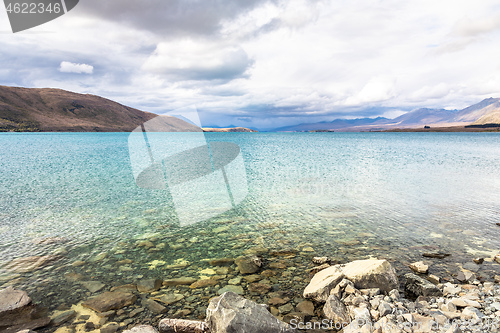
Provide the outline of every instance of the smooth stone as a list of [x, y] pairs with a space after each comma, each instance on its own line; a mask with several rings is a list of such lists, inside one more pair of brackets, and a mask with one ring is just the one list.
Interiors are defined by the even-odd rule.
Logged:
[[425, 262], [419, 261], [421, 262], [416, 262], [409, 265], [409, 268], [415, 272], [422, 274], [426, 274], [428, 272], [429, 266], [424, 263]]
[[282, 305], [287, 303], [287, 301], [279, 297], [273, 297], [268, 300], [267, 304], [272, 305]]
[[283, 317], [283, 321], [287, 323], [295, 323], [295, 325], [300, 322], [303, 323], [307, 322], [310, 316], [308, 314], [300, 312], [292, 312], [285, 314]]
[[273, 269], [286, 269], [287, 267], [284, 263], [280, 262], [273, 262], [269, 264], [269, 267]]
[[159, 279], [147, 279], [145, 280], [141, 280], [137, 282], [137, 290], [142, 293], [148, 293], [156, 291], [160, 289], [162, 285], [163, 281]]
[[257, 246], [246, 250], [242, 253], [246, 254], [250, 254], [259, 255], [264, 254], [270, 251], [266, 248], [262, 246]]
[[130, 318], [134, 317], [139, 314], [143, 312], [145, 308], [143, 307], [139, 307], [141, 308], [138, 308], [130, 312], [129, 315]]
[[286, 314], [292, 312], [294, 309], [292, 304], [288, 303], [279, 307], [278, 308], [280, 314]]
[[48, 255], [44, 256], [34, 256], [18, 258], [11, 261], [3, 268], [7, 270], [16, 273], [27, 273], [32, 272], [41, 268], [49, 264], [62, 258], [62, 256], [56, 255]]
[[134, 294], [122, 292], [114, 292], [105, 292], [82, 303], [82, 306], [86, 307], [98, 312], [106, 312], [112, 310], [116, 310], [132, 304], [138, 299]]
[[296, 310], [303, 313], [307, 314], [311, 316], [314, 316], [314, 312], [315, 308], [313, 303], [310, 301], [303, 301], [299, 303], [298, 303], [296, 307]]
[[210, 268], [205, 268], [207, 269], [200, 270], [198, 273], [198, 274], [203, 275], [213, 275], [217, 274], [216, 271]]
[[271, 289], [272, 287], [269, 285], [262, 283], [251, 283], [250, 285], [249, 283], [248, 290], [251, 292], [259, 293], [260, 294], [264, 294], [268, 293]]
[[229, 280], [228, 283], [228, 284], [233, 285], [239, 285], [241, 282], [242, 278], [239, 276]]
[[100, 328], [100, 333], [113, 333], [117, 332], [120, 327], [118, 323], [114, 322], [111, 322], [104, 325], [104, 326]]
[[164, 304], [169, 305], [177, 302], [185, 298], [184, 297], [184, 296], [185, 295], [173, 293], [175, 294], [168, 294], [162, 295], [158, 297], [153, 298], [153, 300], [158, 301]]
[[84, 286], [84, 287], [92, 293], [98, 292], [98, 291], [102, 290], [105, 286], [106, 285], [98, 281], [83, 281], [79, 283]]
[[213, 279], [203, 279], [199, 280], [190, 285], [190, 288], [193, 289], [201, 288], [205, 288], [209, 286], [213, 286], [218, 284], [218, 281]]
[[243, 256], [236, 258], [235, 262], [238, 267], [241, 274], [251, 274], [256, 273], [259, 269], [261, 267], [262, 263], [260, 258], [254, 255], [246, 255], [248, 256]]
[[480, 268], [481, 267], [477, 265], [479, 264], [468, 262], [466, 263], [464, 263], [462, 267], [467, 270], [470, 271], [474, 272], [478, 272]]
[[[15, 326], [20, 326], [19, 330], [27, 328], [28, 329], [33, 329], [38, 327], [30, 327], [32, 326], [25, 327], [22, 325], [28, 325], [36, 320], [39, 311], [37, 307], [31, 303], [33, 302], [25, 291], [15, 289], [11, 286], [7, 287], [7, 288], [0, 290], [0, 327]], [[45, 321], [48, 319], [50, 322], [50, 318], [41, 318]]]
[[159, 314], [163, 313], [167, 311], [167, 308], [162, 305], [151, 299], [144, 299], [142, 302], [144, 307], [148, 308], [149, 310], [155, 314]]
[[296, 332], [290, 326], [274, 317], [265, 307], [254, 302], [246, 299], [234, 293], [227, 292], [222, 295], [211, 300], [206, 312], [206, 321], [211, 332], [218, 333], [233, 333], [237, 332], [266, 333], [274, 332], [285, 333]]
[[232, 292], [239, 295], [243, 295], [244, 293], [244, 291], [242, 287], [240, 286], [232, 285], [228, 285], [222, 288], [217, 291], [218, 295], [221, 295], [225, 293], [226, 292]]
[[75, 261], [71, 264], [71, 266], [76, 267], [80, 267], [86, 264], [84, 263], [86, 262], [79, 260]]
[[55, 326], [57, 326], [71, 319], [76, 316], [76, 311], [72, 310], [67, 310], [69, 311], [64, 311], [53, 315], [51, 318], [51, 324]]
[[79, 273], [69, 272], [64, 274], [65, 279], [71, 282], [75, 282], [83, 280], [84, 276], [81, 274]]
[[210, 260], [208, 263], [212, 266], [230, 266], [234, 263], [234, 259], [232, 258], [220, 258], [222, 259], [218, 259]]
[[163, 281], [163, 286], [171, 286], [186, 285], [190, 285], [197, 281], [197, 279], [196, 278], [186, 277], [182, 277], [180, 278], [168, 279]]
[[230, 229], [230, 226], [222, 226], [212, 229], [212, 232], [217, 234], [220, 233], [221, 233]]
[[247, 282], [251, 283], [259, 281], [263, 279], [263, 276], [262, 276], [258, 274], [251, 274], [253, 275], [248, 275], [243, 277]]
[[153, 326], [147, 325], [138, 325], [140, 326], [136, 326], [131, 329], [127, 330], [124, 330], [123, 333], [158, 333], [158, 332]]
[[130, 292], [128, 293], [137, 291], [137, 288], [135, 284], [127, 284], [125, 285], [124, 285], [112, 287], [110, 291], [128, 292]]
[[18, 333], [19, 331], [32, 330], [33, 330], [44, 327], [49, 325], [50, 321], [50, 317], [44, 317], [35, 319], [36, 317], [35, 315], [35, 318], [23, 318], [24, 321], [25, 319], [25, 323], [17, 325], [11, 326], [2, 330], [1, 332], [4, 333]]

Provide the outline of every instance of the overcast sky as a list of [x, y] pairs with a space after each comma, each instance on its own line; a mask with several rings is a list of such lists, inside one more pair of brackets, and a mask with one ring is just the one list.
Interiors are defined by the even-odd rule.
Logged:
[[312, 0], [267, 1], [259, 0], [82, 0], [73, 10], [56, 20], [17, 34], [12, 34], [4, 7], [0, 9], [0, 84], [30, 87], [55, 87], [82, 93], [96, 94], [145, 111], [160, 113], [186, 106], [196, 106], [200, 111], [203, 125], [237, 125], [264, 129], [304, 122], [314, 122], [343, 117], [394, 117], [405, 111], [421, 107], [462, 108], [488, 97], [500, 97], [500, 2], [496, 0], [332, 0], [328, 1]]

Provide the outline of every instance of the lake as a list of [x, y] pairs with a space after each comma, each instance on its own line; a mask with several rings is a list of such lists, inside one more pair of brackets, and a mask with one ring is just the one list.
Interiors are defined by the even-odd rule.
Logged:
[[[0, 286], [14, 285], [27, 291], [37, 301], [53, 309], [63, 304], [75, 304], [90, 295], [78, 282], [96, 280], [110, 287], [152, 277], [164, 279], [187, 276], [195, 277], [215, 275], [206, 260], [227, 257], [234, 258], [244, 253], [257, 253], [270, 262], [284, 262], [288, 273], [270, 278], [270, 283], [279, 288], [303, 291], [312, 256], [329, 256], [335, 263], [373, 257], [389, 259], [400, 273], [406, 272], [408, 263], [424, 259], [432, 261], [431, 272], [445, 279], [453, 278], [461, 267], [476, 271], [481, 278], [488, 279], [499, 272], [497, 265], [487, 261], [482, 265], [471, 264], [474, 257], [491, 258], [500, 248], [500, 172], [500, 135], [496, 133], [204, 133], [208, 143], [229, 142], [239, 146], [244, 169], [227, 176], [246, 186], [244, 196], [229, 209], [209, 218], [198, 212], [206, 208], [196, 195], [191, 199], [195, 219], [185, 226], [180, 223], [175, 206], [182, 195], [163, 189], [145, 189], [136, 185], [129, 150], [129, 133], [0, 133]], [[425, 259], [421, 255], [426, 252], [451, 254], [444, 259]], [[204, 292], [192, 291], [209, 297], [217, 291], [209, 288]], [[186, 134], [179, 133], [176, 138], [183, 140]], [[292, 255], [280, 257], [279, 251]], [[193, 310], [194, 317], [203, 310]]]

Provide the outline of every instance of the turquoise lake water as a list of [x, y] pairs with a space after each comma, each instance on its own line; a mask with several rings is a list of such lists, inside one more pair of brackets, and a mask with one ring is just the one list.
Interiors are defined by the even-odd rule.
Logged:
[[[177, 218], [170, 193], [166, 190], [141, 189], [135, 183], [129, 156], [128, 133], [30, 133], [26, 134], [0, 134], [0, 261], [4, 264], [21, 257], [64, 253], [64, 258], [41, 272], [16, 274], [0, 267], [0, 283], [18, 282], [33, 285], [51, 280], [52, 270], [68, 266], [76, 260], [89, 261], [101, 252], [113, 253], [119, 259], [124, 252], [116, 250], [121, 244], [149, 238], [160, 239], [168, 233], [167, 246], [183, 235], [197, 244], [195, 255], [200, 259], [236, 255], [247, 246], [232, 244], [237, 235], [248, 233], [251, 239], [261, 235], [257, 244], [271, 248], [311, 246], [318, 255], [338, 256], [339, 261], [366, 255], [369, 249], [404, 266], [409, 260], [418, 259], [422, 249], [461, 254], [448, 261], [450, 265], [477, 256], [487, 257], [500, 249], [500, 202], [500, 135], [495, 133], [205, 133], [208, 142], [220, 141], [236, 143], [240, 148], [246, 171], [248, 195], [237, 207], [216, 217], [181, 228]], [[155, 254], [155, 258], [134, 258], [138, 265], [157, 259], [170, 263], [181, 259], [173, 249]], [[231, 227], [215, 238], [203, 239], [225, 221], [231, 221]], [[56, 242], [42, 241], [55, 236]], [[107, 273], [105, 264], [100, 275]]]

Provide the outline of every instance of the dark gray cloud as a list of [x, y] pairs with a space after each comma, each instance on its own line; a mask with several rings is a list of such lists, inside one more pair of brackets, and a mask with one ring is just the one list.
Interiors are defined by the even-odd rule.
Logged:
[[144, 0], [140, 1], [134, 0], [88, 0], [81, 1], [77, 9], [83, 13], [109, 21], [114, 21], [163, 35], [164, 38], [175, 37], [182, 35], [211, 35], [217, 33], [220, 28], [221, 20], [232, 19], [270, 0], [246, 0], [242, 1], [226, 0]]

